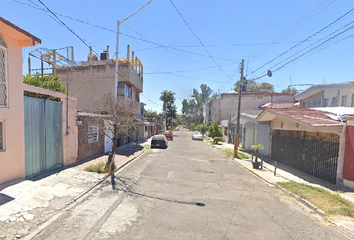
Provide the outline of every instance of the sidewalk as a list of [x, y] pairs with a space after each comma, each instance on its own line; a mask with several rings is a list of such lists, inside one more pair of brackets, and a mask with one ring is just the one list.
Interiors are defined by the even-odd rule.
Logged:
[[[41, 225], [59, 213], [105, 181], [109, 174], [101, 174], [82, 171], [88, 166], [107, 161], [108, 153], [79, 163], [73, 166], [59, 168], [54, 170], [29, 179], [0, 185], [0, 240], [17, 239], [22, 238], [35, 230]], [[144, 145], [150, 145], [150, 138], [139, 144], [132, 143], [116, 149], [115, 164], [120, 168], [129, 162], [141, 155], [144, 151]]]
[[[275, 186], [294, 197], [294, 198], [314, 211], [314, 212], [323, 217], [324, 213], [319, 209], [314, 206], [310, 203], [303, 199], [293, 194], [282, 188], [275, 183], [279, 182], [288, 182], [292, 181], [324, 189], [332, 193], [337, 194], [337, 193], [344, 198], [354, 203], [354, 189], [349, 188], [344, 186], [335, 185], [314, 177], [308, 174], [278, 162], [277, 165], [276, 175], [274, 175], [274, 161], [268, 158], [264, 158], [263, 169], [253, 169], [251, 159], [234, 159], [234, 161], [247, 170], [251, 172], [269, 184]], [[337, 219], [335, 222], [329, 221], [340, 227], [347, 232], [353, 236], [354, 236], [354, 221], [346, 219]], [[222, 149], [223, 148], [230, 149], [234, 149], [234, 145], [228, 143], [220, 142], [220, 145], [210, 145], [217, 149]]]

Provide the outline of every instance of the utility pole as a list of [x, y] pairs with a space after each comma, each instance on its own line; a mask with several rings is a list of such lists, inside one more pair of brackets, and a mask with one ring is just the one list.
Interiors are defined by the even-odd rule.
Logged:
[[242, 59], [241, 66], [241, 74], [239, 87], [238, 94], [238, 102], [237, 117], [236, 132], [234, 150], [234, 157], [237, 157], [238, 153], [239, 141], [240, 129], [239, 131], [240, 125], [240, 117], [241, 101], [242, 89], [243, 81], [244, 75], [243, 77], [244, 65], [244, 59]]

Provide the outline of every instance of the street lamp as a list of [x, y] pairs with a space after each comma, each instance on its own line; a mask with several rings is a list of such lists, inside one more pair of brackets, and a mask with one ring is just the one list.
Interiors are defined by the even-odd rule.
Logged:
[[118, 70], [118, 63], [119, 57], [118, 59], [119, 45], [119, 27], [121, 23], [122, 23], [131, 17], [142, 9], [153, 1], [154, 0], [151, 0], [148, 2], [133, 13], [123, 20], [121, 21], [118, 20], [117, 23], [117, 32], [116, 49], [116, 55], [115, 72], [115, 82], [114, 93], [114, 97], [115, 105], [117, 105], [118, 85], [118, 75], [119, 77]]

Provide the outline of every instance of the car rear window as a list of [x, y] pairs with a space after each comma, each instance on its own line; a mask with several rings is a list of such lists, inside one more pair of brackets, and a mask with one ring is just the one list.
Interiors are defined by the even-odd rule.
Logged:
[[160, 135], [156, 136], [154, 136], [153, 140], [164, 140], [164, 136]]

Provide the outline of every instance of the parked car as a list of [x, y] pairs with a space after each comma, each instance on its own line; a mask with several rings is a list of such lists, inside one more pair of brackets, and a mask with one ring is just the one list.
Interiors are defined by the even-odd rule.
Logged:
[[166, 131], [162, 134], [166, 137], [167, 140], [171, 140], [172, 142], [173, 138], [173, 133], [170, 131]]
[[199, 132], [194, 132], [192, 135], [192, 140], [203, 140], [203, 135]]
[[179, 131], [179, 127], [177, 127], [176, 126], [175, 131]]
[[151, 144], [151, 148], [163, 148], [167, 149], [168, 146], [168, 142], [165, 136], [163, 135], [156, 135], [152, 137]]

